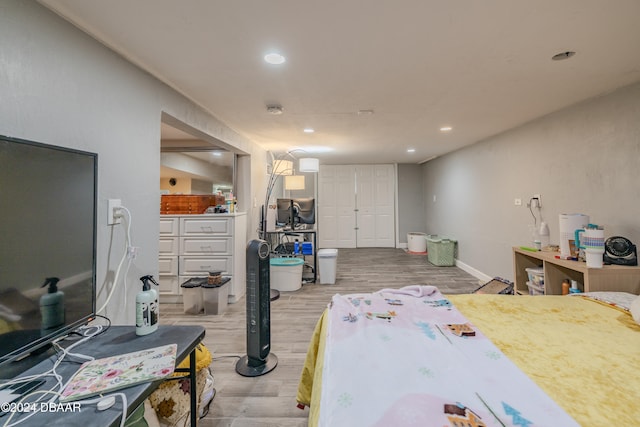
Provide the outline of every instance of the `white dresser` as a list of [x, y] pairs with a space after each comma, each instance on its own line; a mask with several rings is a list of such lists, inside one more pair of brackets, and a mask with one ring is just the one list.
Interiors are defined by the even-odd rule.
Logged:
[[210, 271], [221, 271], [223, 276], [232, 278], [229, 284], [229, 303], [235, 303], [245, 294], [246, 280], [246, 213], [233, 213], [229, 214], [179, 215], [160, 215], [159, 264], [160, 302], [169, 302], [173, 303], [182, 301], [180, 285], [192, 277], [206, 277]]

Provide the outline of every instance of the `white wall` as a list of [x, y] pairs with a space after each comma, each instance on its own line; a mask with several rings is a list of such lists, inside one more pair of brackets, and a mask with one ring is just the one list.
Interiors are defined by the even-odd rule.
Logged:
[[[103, 283], [110, 283], [124, 246], [123, 229], [106, 226], [107, 202], [108, 198], [119, 198], [133, 214], [132, 243], [140, 249], [127, 278], [127, 289], [118, 290], [106, 312], [116, 324], [133, 324], [135, 295], [140, 288], [138, 277], [147, 274], [157, 275], [160, 149], [160, 122], [163, 111], [207, 134], [227, 143], [241, 153], [251, 154], [252, 158], [265, 159], [265, 151], [227, 128], [209, 114], [173, 90], [140, 70], [43, 7], [32, 1], [0, 0], [0, 134], [95, 152], [99, 155], [97, 272], [100, 306], [106, 294]], [[242, 169], [256, 178], [251, 182], [242, 181], [240, 187], [245, 194], [239, 194], [239, 205], [250, 212], [249, 238], [255, 237], [257, 212], [249, 202], [265, 192], [262, 178], [265, 173], [265, 163], [257, 161], [247, 165], [245, 160]]]
[[[640, 245], [640, 197], [638, 171], [640, 163], [640, 84], [635, 84], [554, 113], [466, 148], [426, 163], [423, 167], [423, 183], [427, 232], [449, 235], [458, 239], [459, 260], [487, 275], [513, 279], [511, 246], [530, 245], [528, 225], [534, 222], [525, 204], [534, 193], [542, 194], [543, 214], [550, 227], [552, 244], [559, 240], [558, 217], [559, 213], [582, 213], [590, 215], [591, 222], [604, 226], [606, 236], [621, 235]], [[523, 206], [514, 206], [515, 197], [523, 200]]]

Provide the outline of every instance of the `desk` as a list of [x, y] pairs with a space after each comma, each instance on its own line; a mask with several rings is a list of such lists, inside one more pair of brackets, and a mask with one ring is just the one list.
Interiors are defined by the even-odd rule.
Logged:
[[[271, 247], [272, 253], [274, 253], [274, 249], [280, 244], [283, 237], [285, 236], [289, 237], [289, 241], [293, 242], [297, 238], [302, 237], [301, 241], [311, 241], [313, 245], [313, 274], [312, 283], [316, 283], [318, 274], [317, 251], [317, 231], [314, 229], [295, 229], [289, 230], [281, 229], [277, 229], [274, 231], [268, 231], [265, 233], [267, 241]], [[300, 253], [294, 256], [300, 256], [307, 257]], [[293, 256], [293, 253], [288, 253], [287, 255]], [[278, 253], [278, 255], [284, 255], [279, 253]]]
[[[144, 336], [136, 336], [134, 326], [112, 326], [104, 333], [74, 348], [71, 352], [90, 355], [97, 359], [146, 349], [173, 343], [177, 344], [176, 364], [188, 357], [190, 357], [191, 413], [191, 426], [197, 426], [197, 402], [195, 366], [196, 358], [195, 349], [206, 334], [202, 326], [162, 326], [154, 333]], [[95, 404], [83, 405], [79, 412], [54, 412], [38, 413], [18, 425], [22, 426], [62, 426], [66, 427], [77, 426], [118, 426], [122, 413], [122, 401], [116, 397], [116, 402], [111, 408], [104, 411], [98, 411]], [[163, 381], [155, 381], [126, 388], [119, 391], [126, 395], [128, 404], [127, 413], [128, 417]], [[64, 383], [77, 371], [80, 365], [76, 363], [62, 362], [56, 370], [63, 378]], [[53, 366], [55, 355], [25, 372], [22, 376], [31, 375], [47, 371]], [[49, 390], [56, 384], [52, 377], [47, 377], [45, 384], [39, 390]], [[19, 421], [21, 417], [16, 414], [11, 421]], [[8, 415], [0, 419], [0, 424], [6, 422]], [[60, 344], [65, 347], [65, 340]]]

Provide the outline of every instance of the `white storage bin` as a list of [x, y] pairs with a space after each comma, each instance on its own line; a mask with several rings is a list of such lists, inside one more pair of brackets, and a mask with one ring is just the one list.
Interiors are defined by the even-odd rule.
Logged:
[[212, 315], [223, 314], [227, 307], [228, 303], [228, 294], [230, 277], [222, 278], [221, 283], [216, 285], [203, 284], [201, 287], [203, 299], [203, 306], [205, 315]]
[[200, 278], [194, 277], [181, 284], [184, 313], [187, 314], [200, 314], [203, 309], [202, 283], [206, 283], [207, 278]]
[[288, 258], [272, 258], [270, 261], [270, 288], [280, 291], [295, 291], [301, 288], [302, 282], [302, 273], [304, 261], [299, 258]]

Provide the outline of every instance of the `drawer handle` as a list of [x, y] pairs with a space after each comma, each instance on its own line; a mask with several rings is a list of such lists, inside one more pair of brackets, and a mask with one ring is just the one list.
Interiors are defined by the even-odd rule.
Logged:
[[201, 250], [205, 251], [206, 250], [213, 251], [213, 247], [210, 245], [206, 245], [208, 246], [200, 246]]
[[201, 227], [201, 230], [204, 232], [213, 232], [213, 228], [209, 226], [205, 227]]
[[209, 265], [202, 266], [201, 264], [200, 268], [204, 270], [212, 270], [212, 267]]

